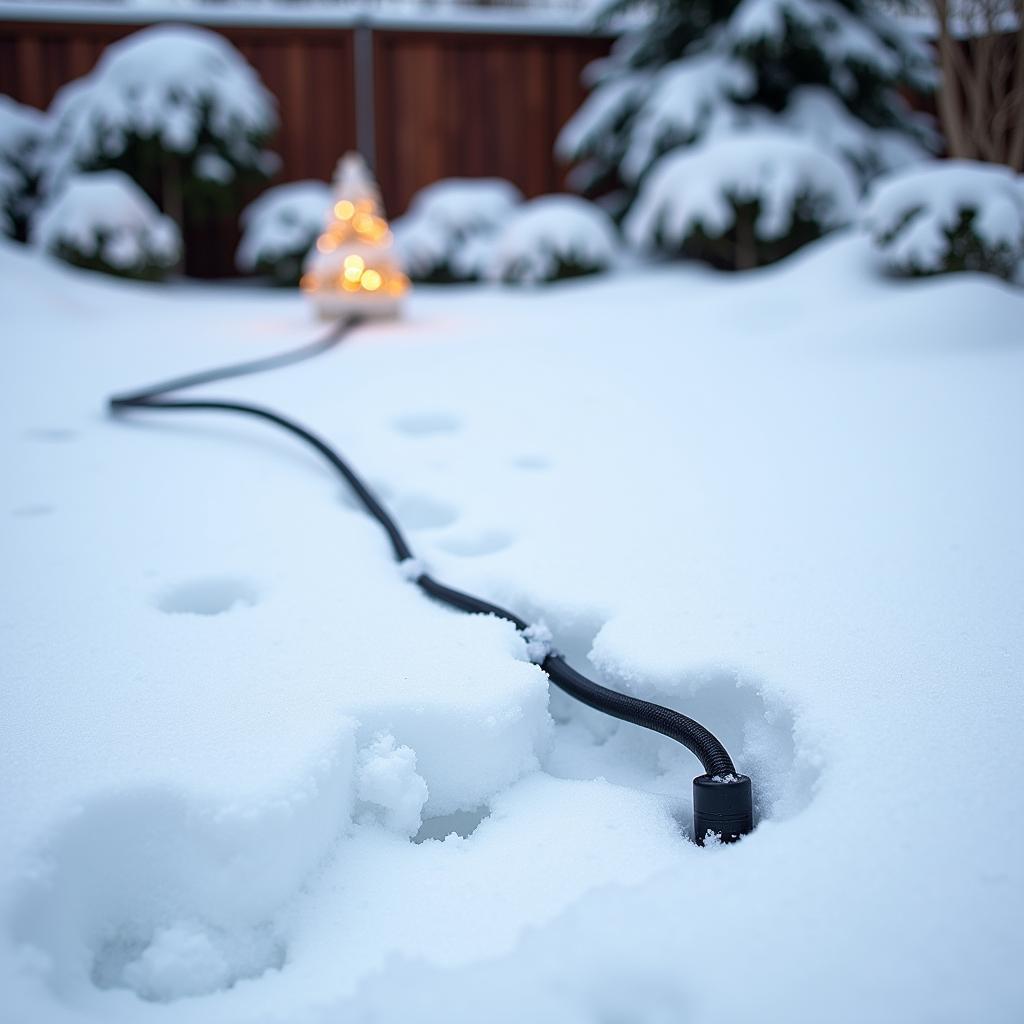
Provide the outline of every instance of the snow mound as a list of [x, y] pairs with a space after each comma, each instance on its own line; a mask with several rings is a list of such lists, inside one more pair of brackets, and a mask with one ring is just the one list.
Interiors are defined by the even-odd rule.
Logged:
[[960, 270], [986, 271], [1008, 279], [1013, 277], [1024, 254], [1024, 179], [1008, 168], [967, 161], [952, 160], [911, 168], [878, 180], [871, 188], [861, 210], [860, 223], [890, 270], [921, 275]]
[[407, 213], [392, 224], [396, 247], [410, 276], [416, 281], [471, 281], [482, 277], [490, 258], [494, 236], [522, 200], [521, 192], [509, 182], [499, 179], [472, 179], [452, 178], [438, 181], [422, 189], [414, 198]]
[[176, 262], [181, 250], [181, 239], [177, 228], [127, 175], [119, 171], [110, 170], [77, 175], [69, 179], [62, 190], [39, 212], [32, 223], [31, 236], [33, 245], [41, 250], [79, 265], [135, 277], [157, 276]]
[[619, 246], [616, 230], [610, 218], [598, 207], [578, 197], [566, 195], [550, 195], [531, 200], [516, 212], [498, 237], [488, 276], [509, 283], [536, 284], [605, 270], [614, 263]]
[[236, 255], [236, 265], [242, 271], [272, 271], [278, 279], [298, 280], [303, 260], [319, 234], [331, 200], [331, 189], [325, 182], [306, 180], [284, 184], [267, 190], [245, 208], [241, 214], [242, 236]]
[[771, 129], [731, 135], [672, 153], [659, 160], [643, 183], [639, 196], [624, 225], [631, 244], [644, 248], [681, 246], [697, 230], [711, 238], [721, 237], [737, 225], [737, 205], [757, 203], [757, 215], [752, 228], [759, 240], [782, 239], [791, 231], [797, 218], [814, 221], [824, 230], [846, 224], [854, 215], [858, 189], [850, 171], [837, 159], [822, 151], [812, 143]]
[[237, 167], [270, 167], [271, 155], [261, 152], [253, 140], [267, 137], [277, 125], [276, 101], [250, 66], [222, 35], [192, 26], [162, 25], [146, 28], [107, 47], [93, 72], [60, 88], [49, 110], [54, 123], [54, 141], [44, 178], [49, 192], [77, 169], [90, 169], [118, 157], [132, 138], [154, 140], [165, 150], [182, 155], [195, 154], [194, 171], [198, 177], [221, 184], [234, 179]]

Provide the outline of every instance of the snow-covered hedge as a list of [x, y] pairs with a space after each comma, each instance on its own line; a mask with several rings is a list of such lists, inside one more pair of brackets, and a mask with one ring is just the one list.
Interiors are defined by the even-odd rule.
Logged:
[[863, 205], [860, 221], [889, 269], [900, 274], [925, 275], [964, 270], [987, 272], [1011, 281], [1019, 275], [1024, 254], [1024, 179], [1008, 168], [972, 162], [950, 160], [910, 169], [879, 179], [871, 189]]
[[181, 203], [230, 199], [241, 181], [264, 179], [277, 168], [277, 158], [263, 147], [276, 125], [276, 102], [253, 69], [222, 35], [196, 27], [162, 25], [142, 30], [107, 47], [93, 72], [61, 88], [50, 107], [54, 130], [44, 180], [47, 193], [56, 191], [69, 176], [81, 170], [120, 169], [127, 173], [153, 197], [160, 197], [164, 210], [179, 220]]
[[438, 181], [424, 188], [414, 197], [406, 214], [393, 223], [396, 246], [408, 274], [415, 281], [439, 283], [479, 280], [484, 275], [496, 234], [522, 200], [522, 195], [514, 185], [501, 179], [466, 179], [452, 178]]
[[127, 277], [151, 280], [162, 278], [178, 259], [181, 251], [180, 233], [174, 223], [160, 212], [142, 190], [120, 171], [109, 170], [78, 175], [68, 179], [63, 188], [37, 213], [32, 222], [31, 239], [34, 246], [74, 265]]
[[672, 152], [660, 160], [645, 179], [624, 226], [628, 239], [639, 248], [699, 258], [726, 269], [743, 269], [769, 263], [786, 256], [800, 246], [854, 219], [858, 188], [849, 168], [808, 141], [771, 130], [750, 130]]
[[603, 271], [614, 263], [619, 247], [618, 236], [611, 219], [598, 207], [576, 196], [564, 195], [548, 195], [529, 201], [516, 211], [498, 237], [489, 264], [489, 277], [506, 283], [536, 284]]
[[8, 96], [0, 95], [0, 232], [22, 239], [26, 236], [28, 223], [36, 198], [39, 170], [39, 154], [46, 132], [46, 118], [40, 110], [17, 103]]
[[240, 270], [268, 275], [281, 285], [297, 285], [302, 273], [303, 261], [323, 228], [331, 200], [331, 189], [325, 182], [308, 180], [288, 183], [269, 189], [246, 207], [241, 216], [243, 233], [236, 255], [236, 264]]

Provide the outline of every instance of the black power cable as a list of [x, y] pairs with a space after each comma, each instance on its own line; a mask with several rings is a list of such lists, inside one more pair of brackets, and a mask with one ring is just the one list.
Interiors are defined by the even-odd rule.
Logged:
[[[753, 830], [751, 780], [737, 773], [726, 748], [707, 728], [677, 711], [603, 687], [574, 670], [559, 653], [551, 649], [539, 663], [552, 682], [572, 697], [601, 712], [660, 733], [686, 746], [700, 761], [706, 774], [694, 779], [694, 836], [701, 844], [710, 831], [728, 843]], [[396, 561], [409, 562], [414, 556], [397, 523], [347, 462], [326, 442], [294, 421], [260, 406], [220, 400], [171, 400], [162, 398], [171, 392], [290, 365], [326, 351], [338, 344], [358, 321], [354, 318], [337, 323], [323, 338], [291, 352], [185, 376], [109, 398], [109, 408], [114, 415], [137, 409], [229, 411], [253, 416], [276, 425], [310, 445], [332, 465], [346, 481], [369, 514], [382, 526], [389, 538]], [[511, 622], [529, 640], [531, 625], [506, 609], [443, 584], [424, 572], [416, 572], [412, 581], [433, 598], [465, 612], [491, 614]]]

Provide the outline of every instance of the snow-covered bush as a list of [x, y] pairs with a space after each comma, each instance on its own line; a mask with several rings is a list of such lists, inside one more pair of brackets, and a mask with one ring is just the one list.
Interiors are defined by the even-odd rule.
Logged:
[[966, 161], [945, 161], [899, 172], [876, 181], [863, 204], [860, 220], [888, 268], [898, 274], [925, 275], [964, 270], [987, 272], [1011, 281], [1018, 275], [1024, 255], [1024, 179], [1008, 168]]
[[[846, 164], [861, 186], [879, 172], [925, 157], [934, 137], [927, 119], [911, 112], [900, 91], [906, 87], [928, 90], [934, 78], [933, 59], [926, 46], [871, 0], [744, 0], [716, 5], [705, 0], [662, 0], [652, 6], [641, 0], [611, 0], [605, 17], [636, 7], [645, 14], [617, 42], [610, 57], [591, 64], [585, 76], [593, 91], [560, 134], [556, 149], [562, 158], [576, 164], [569, 180], [587, 195], [605, 195], [610, 208], [624, 216], [639, 196], [650, 173], [666, 153], [745, 133], [782, 132], [811, 141], [821, 152]], [[775, 256], [759, 254], [753, 262], [764, 263]]]
[[479, 280], [484, 275], [496, 234], [523, 199], [519, 190], [509, 182], [499, 179], [467, 179], [453, 178], [438, 181], [424, 188], [414, 197], [406, 214], [393, 223], [396, 246], [409, 275], [415, 281], [441, 283]]
[[854, 219], [858, 187], [848, 167], [810, 142], [774, 131], [749, 131], [706, 142], [697, 147], [681, 149], [662, 158], [644, 181], [637, 200], [625, 222], [626, 237], [638, 248], [670, 252], [705, 260], [724, 269], [744, 269], [778, 260], [802, 245]]
[[603, 271], [613, 264], [619, 247], [616, 231], [610, 217], [597, 207], [578, 197], [569, 195], [549, 195], [532, 200], [520, 207], [509, 220], [497, 239], [489, 264], [489, 277], [508, 283], [536, 284]]
[[120, 171], [109, 170], [78, 175], [68, 179], [61, 190], [33, 218], [30, 241], [39, 249], [77, 266], [127, 277], [150, 280], [160, 279], [178, 260], [181, 249], [180, 235], [175, 224], [160, 212], [142, 190]]
[[109, 46], [92, 72], [60, 89], [51, 106], [53, 135], [44, 176], [45, 192], [54, 192], [72, 173], [116, 168], [127, 173], [180, 224], [184, 210], [196, 204], [235, 201], [241, 184], [264, 179], [276, 169], [278, 159], [263, 147], [276, 125], [275, 99], [262, 84], [256, 72], [222, 35], [196, 27], [163, 25], [144, 29]]
[[26, 237], [29, 218], [36, 201], [39, 170], [39, 154], [46, 130], [46, 117], [40, 110], [17, 103], [8, 96], [0, 95], [0, 231], [22, 240]]
[[246, 207], [241, 216], [243, 233], [236, 255], [236, 264], [240, 270], [268, 275], [281, 285], [297, 285], [302, 273], [303, 261], [323, 227], [331, 199], [331, 188], [324, 182], [308, 180], [288, 183], [269, 189]]

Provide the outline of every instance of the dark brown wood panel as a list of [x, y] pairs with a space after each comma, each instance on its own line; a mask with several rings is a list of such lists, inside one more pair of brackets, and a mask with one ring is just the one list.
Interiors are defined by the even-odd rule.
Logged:
[[498, 34], [380, 31], [374, 33], [377, 165], [382, 188], [392, 210], [402, 211], [417, 190], [439, 177], [495, 175], [514, 181], [528, 197], [564, 188], [564, 175], [552, 152], [557, 133], [585, 95], [578, 78], [585, 64], [609, 51], [608, 39], [583, 36], [526, 36]]

